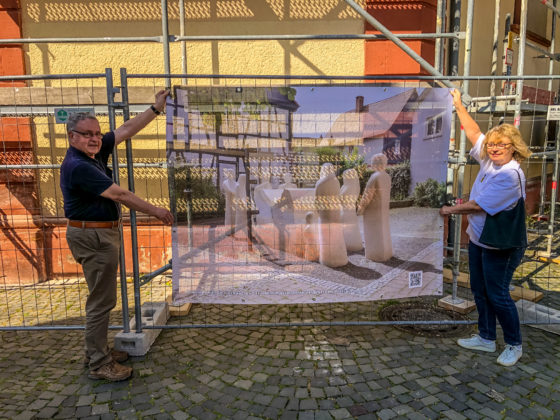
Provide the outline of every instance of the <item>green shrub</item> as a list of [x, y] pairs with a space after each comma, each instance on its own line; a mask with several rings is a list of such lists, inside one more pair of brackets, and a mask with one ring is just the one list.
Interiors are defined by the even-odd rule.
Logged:
[[[411, 179], [410, 176], [410, 166], [409, 162], [403, 162], [405, 163], [395, 165], [387, 166], [386, 171], [391, 178], [391, 200], [403, 200], [407, 198]], [[362, 194], [368, 181], [373, 172], [371, 169], [365, 169], [360, 175], [360, 181], [361, 192]]]
[[402, 200], [406, 199], [409, 195], [409, 191], [411, 179], [410, 170], [410, 163], [407, 161], [401, 164], [393, 165], [387, 167], [386, 172], [390, 175], [391, 179], [391, 199], [396, 200]]
[[413, 195], [414, 199], [414, 204], [419, 207], [428, 207], [437, 208], [442, 206], [446, 200], [446, 192], [445, 183], [439, 183], [435, 180], [429, 177], [426, 181], [416, 184]]
[[328, 162], [338, 167], [341, 162], [341, 154], [339, 150], [333, 147], [326, 146], [324, 147], [319, 147], [315, 149], [315, 153], [319, 156], [319, 164], [321, 165]]
[[202, 174], [200, 172], [187, 167], [176, 169], [174, 183], [177, 206], [177, 213], [178, 221], [187, 221], [187, 196], [185, 189], [191, 189], [191, 206], [190, 210], [192, 219], [198, 219], [208, 217], [223, 216], [225, 212], [225, 198], [216, 185], [212, 175]]

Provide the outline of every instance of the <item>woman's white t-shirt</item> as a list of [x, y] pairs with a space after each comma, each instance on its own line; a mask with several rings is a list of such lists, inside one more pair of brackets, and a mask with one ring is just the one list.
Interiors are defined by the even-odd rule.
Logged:
[[[488, 157], [481, 159], [480, 155], [485, 135], [481, 134], [476, 143], [471, 150], [470, 154], [480, 165], [480, 169], [470, 194], [470, 200], [474, 200], [484, 211], [467, 215], [469, 224], [468, 223], [467, 233], [471, 241], [477, 245], [487, 248], [489, 247], [478, 242], [483, 229], [487, 213], [493, 215], [501, 211], [514, 208], [522, 193], [525, 199], [525, 176], [518, 162], [513, 159], [509, 162], [500, 166], [493, 163]], [[521, 188], [519, 179], [521, 179], [524, 188]]]

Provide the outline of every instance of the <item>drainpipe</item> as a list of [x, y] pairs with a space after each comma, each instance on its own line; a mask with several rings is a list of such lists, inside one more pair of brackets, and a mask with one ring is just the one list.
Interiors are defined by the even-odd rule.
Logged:
[[[557, 190], [559, 166], [560, 140], [560, 128], [557, 123], [556, 130], [556, 136], [554, 160], [550, 206], [550, 214], [548, 230], [547, 247], [547, 257], [551, 256], [552, 248], [552, 244], [554, 236], [554, 227], [557, 197]], [[550, 53], [554, 55], [555, 45], [556, 16], [552, 16]], [[543, 166], [544, 178], [542, 174], [540, 179], [544, 179], [544, 185], [541, 185], [541, 206], [545, 199], [547, 174], [546, 173], [546, 156], [543, 161]], [[554, 60], [550, 58], [549, 67], [549, 74], [554, 75]], [[548, 82], [548, 90], [552, 92], [552, 78]], [[549, 123], [546, 125], [545, 144], [548, 136]], [[553, 7], [556, 11], [557, 0], [553, 0]]]
[[[451, 76], [458, 76], [459, 44], [459, 39], [452, 39], [449, 51], [447, 68], [448, 72]], [[461, 0], [452, 0], [450, 3], [450, 25], [449, 30], [451, 31], [455, 30], [460, 31]], [[450, 139], [453, 139], [453, 144], [450, 143], [450, 153], [453, 158], [455, 158], [456, 143], [456, 115], [454, 112], [452, 115], [450, 131]], [[448, 217], [448, 234], [447, 245], [450, 249], [454, 247], [455, 235], [455, 217]], [[454, 176], [454, 168], [448, 167], [447, 172], [447, 196], [453, 196]]]
[[[162, 40], [163, 48], [164, 68], [164, 72], [166, 75], [170, 74], [170, 62], [169, 41], [168, 18], [168, 4], [167, 0], [161, 0], [162, 22]], [[171, 82], [170, 78], [165, 78], [165, 87], [169, 90], [171, 86]]]
[[[448, 68], [451, 76], [458, 76], [459, 48], [459, 39], [451, 39], [451, 50], [449, 56]], [[451, 31], [460, 31], [461, 0], [452, 0], [450, 7]]]
[[[495, 15], [494, 24], [493, 39], [492, 56], [492, 60], [491, 75], [494, 76], [496, 75], [498, 63], [498, 40], [499, 34], [500, 12], [500, 0], [495, 0]], [[491, 111], [489, 116], [488, 129], [490, 129], [492, 125], [493, 116], [493, 112], [495, 108], [495, 102], [492, 102]], [[496, 95], [496, 81], [492, 80], [490, 87], [490, 96], [493, 97]]]
[[[445, 18], [446, 6], [446, 0], [438, 0], [437, 4], [436, 21], [436, 34], [441, 34], [444, 23]], [[434, 66], [439, 72], [443, 72], [443, 47], [442, 49], [443, 42], [443, 38], [436, 38], [435, 43], [435, 53], [434, 51], [435, 59]]]
[[[521, 14], [520, 29], [519, 48], [518, 55], [517, 76], [523, 76], [524, 72], [524, 65], [526, 41], [527, 21], [527, 6], [528, 0], [521, 0]], [[517, 79], [516, 94], [514, 124], [515, 127], [519, 128], [521, 116], [521, 109], [523, 86], [523, 79]]]
[[[184, 0], [180, 0], [179, 3], [180, 25], [180, 35], [181, 37], [185, 36], [185, 15]], [[187, 58], [186, 41], [182, 40], [181, 43], [181, 68], [183, 74], [187, 74]], [[182, 84], [185, 85], [187, 84], [187, 78], [182, 78]]]

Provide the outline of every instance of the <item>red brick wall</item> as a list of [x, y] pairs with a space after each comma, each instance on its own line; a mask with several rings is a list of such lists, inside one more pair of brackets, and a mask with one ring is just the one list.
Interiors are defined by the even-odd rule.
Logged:
[[[403, 33], [431, 33], [435, 32], [437, 0], [368, 0], [366, 6], [369, 13], [384, 26], [396, 34]], [[366, 40], [365, 45], [365, 75], [412, 75], [427, 74], [416, 61], [411, 58], [390, 40]], [[435, 40], [404, 40], [406, 44], [430, 63], [434, 63]], [[371, 25], [366, 24], [365, 34], [380, 34]]]
[[[18, 0], [2, 0], [0, 3], [0, 38], [5, 39], [14, 39], [21, 38], [21, 11]], [[23, 48], [21, 44], [0, 44], [0, 75], [21, 75], [25, 74], [25, 65], [24, 61]], [[0, 86], [11, 86], [12, 82], [0, 82]]]

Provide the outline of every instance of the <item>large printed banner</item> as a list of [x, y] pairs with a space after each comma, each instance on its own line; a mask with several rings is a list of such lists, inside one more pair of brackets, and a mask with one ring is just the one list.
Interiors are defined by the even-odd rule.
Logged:
[[443, 222], [437, 211], [444, 201], [452, 99], [447, 89], [436, 88], [375, 86], [365, 84], [264, 87], [176, 87], [167, 107], [167, 151], [172, 198], [177, 214], [172, 240], [173, 302], [263, 304], [360, 301], [442, 294]]

